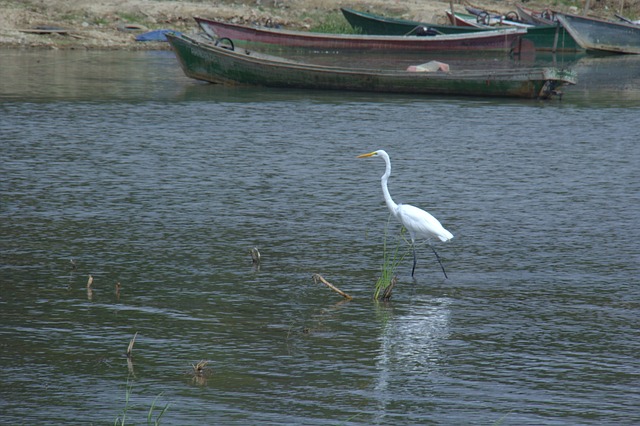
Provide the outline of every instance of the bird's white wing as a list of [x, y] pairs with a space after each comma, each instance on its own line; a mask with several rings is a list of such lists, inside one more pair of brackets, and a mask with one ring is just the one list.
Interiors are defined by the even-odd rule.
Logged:
[[437, 219], [429, 213], [417, 207], [406, 204], [399, 204], [397, 210], [397, 216], [399, 220], [408, 231], [411, 234], [415, 235], [416, 239], [424, 239], [437, 238], [442, 242], [452, 239], [453, 235], [449, 231], [445, 229]]

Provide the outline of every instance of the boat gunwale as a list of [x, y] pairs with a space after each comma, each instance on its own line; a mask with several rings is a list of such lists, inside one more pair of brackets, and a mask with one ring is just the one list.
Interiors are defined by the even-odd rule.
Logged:
[[593, 21], [604, 24], [608, 26], [611, 25], [615, 27], [625, 27], [636, 31], [640, 31], [640, 26], [622, 21], [613, 21], [596, 17], [587, 17], [568, 13], [554, 12], [559, 16], [568, 17], [571, 19], [588, 22]]

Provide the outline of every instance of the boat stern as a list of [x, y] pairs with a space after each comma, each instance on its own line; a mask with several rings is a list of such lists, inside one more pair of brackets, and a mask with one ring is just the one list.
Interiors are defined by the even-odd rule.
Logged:
[[574, 71], [566, 69], [548, 68], [544, 68], [543, 71], [545, 82], [538, 94], [538, 99], [550, 99], [555, 97], [562, 98], [563, 93], [560, 89], [565, 86], [573, 85], [577, 84], [577, 75]]

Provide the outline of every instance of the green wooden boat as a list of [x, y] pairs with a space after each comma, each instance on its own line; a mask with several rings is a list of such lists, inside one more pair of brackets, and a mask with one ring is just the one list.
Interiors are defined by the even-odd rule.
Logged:
[[614, 22], [606, 20], [570, 14], [564, 14], [556, 12], [557, 18], [561, 23], [586, 50], [596, 51], [631, 54], [640, 54], [640, 26], [623, 22]]
[[353, 29], [363, 34], [374, 35], [419, 35], [427, 33], [431, 30], [432, 32], [442, 34], [461, 34], [491, 30], [491, 28], [477, 28], [465, 26], [445, 25], [435, 24], [397, 18], [392, 18], [347, 8], [341, 8], [341, 12]]
[[[391, 18], [346, 8], [341, 8], [343, 15], [353, 28], [365, 34], [376, 35], [412, 35], [424, 33], [435, 32], [442, 34], [466, 34], [472, 32], [496, 30], [496, 27], [483, 26], [477, 23], [473, 16], [475, 26], [453, 25], [441, 25], [401, 19]], [[522, 39], [532, 44], [534, 49], [540, 51], [575, 52], [584, 50], [562, 26], [556, 25], [526, 27], [527, 34], [521, 36]]]
[[235, 49], [232, 40], [222, 39], [213, 42], [210, 38], [172, 34], [167, 34], [167, 38], [175, 52], [183, 70], [188, 77], [213, 83], [251, 85], [286, 88], [419, 94], [466, 96], [504, 97], [549, 99], [557, 94], [562, 85], [575, 84], [576, 80], [574, 73], [551, 68], [528, 69], [456, 70], [448, 72], [437, 71], [433, 72], [401, 70], [385, 70], [346, 68], [334, 66], [322, 66], [263, 54], [241, 48]]

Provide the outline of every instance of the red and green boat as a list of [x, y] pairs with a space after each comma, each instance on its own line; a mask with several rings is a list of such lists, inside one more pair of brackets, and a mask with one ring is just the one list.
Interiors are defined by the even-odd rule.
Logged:
[[300, 48], [327, 51], [368, 51], [401, 53], [420, 52], [509, 52], [518, 47], [522, 36], [526, 35], [526, 29], [510, 28], [466, 33], [438, 35], [430, 37], [393, 35], [337, 34], [306, 32], [240, 25], [196, 17], [196, 21], [205, 33], [214, 38], [230, 38], [239, 44], [254, 47]]

